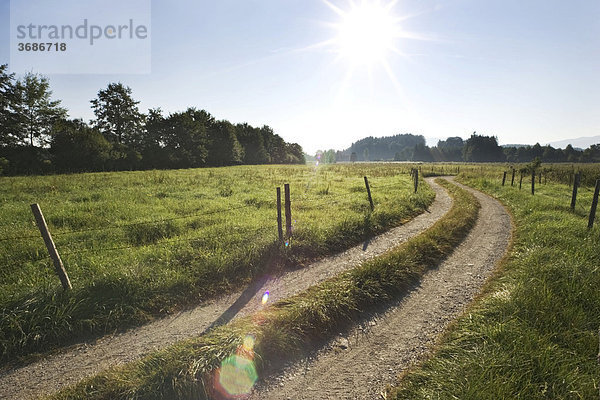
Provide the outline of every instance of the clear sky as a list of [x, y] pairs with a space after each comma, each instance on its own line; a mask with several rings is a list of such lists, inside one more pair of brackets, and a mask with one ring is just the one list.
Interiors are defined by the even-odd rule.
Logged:
[[[157, 106], [170, 113], [192, 106], [205, 109], [218, 118], [258, 125], [268, 124], [286, 140], [300, 143], [307, 152], [329, 148], [343, 149], [361, 137], [411, 133], [440, 138], [451, 136], [467, 137], [473, 132], [498, 136], [500, 143], [544, 143], [567, 138], [600, 135], [600, 0], [416, 0], [380, 1], [380, 5], [361, 5], [361, 0], [328, 0], [152, 0], [152, 73], [145, 75], [50, 75], [51, 88], [73, 117], [93, 118], [89, 101], [110, 82], [120, 81], [130, 86], [143, 111]], [[0, 0], [0, 63], [9, 63], [9, 0]]]

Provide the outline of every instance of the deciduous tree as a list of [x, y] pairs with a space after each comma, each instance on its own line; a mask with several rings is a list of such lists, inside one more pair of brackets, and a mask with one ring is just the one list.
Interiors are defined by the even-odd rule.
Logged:
[[109, 142], [127, 145], [129, 145], [136, 149], [140, 147], [143, 120], [143, 116], [140, 112], [137, 106], [139, 102], [134, 100], [132, 96], [132, 89], [120, 83], [110, 83], [107, 88], [98, 92], [97, 98], [91, 100], [92, 108], [96, 117], [94, 124]]
[[46, 77], [31, 73], [27, 73], [22, 80], [17, 81], [14, 91], [14, 111], [17, 115], [15, 121], [13, 134], [20, 145], [27, 143], [32, 147], [36, 145], [43, 146], [49, 143], [50, 135], [53, 124], [66, 117], [67, 113], [65, 108], [60, 107], [61, 100], [51, 100], [52, 92], [49, 88], [49, 82]]

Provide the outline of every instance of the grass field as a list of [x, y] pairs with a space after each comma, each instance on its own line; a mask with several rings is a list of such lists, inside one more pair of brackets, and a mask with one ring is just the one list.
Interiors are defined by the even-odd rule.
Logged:
[[84, 399], [104, 400], [137, 398], [150, 399], [196, 399], [219, 398], [216, 374], [233, 374], [229, 378], [237, 383], [235, 389], [242, 399], [266, 364], [278, 359], [290, 360], [296, 355], [301, 355], [315, 340], [320, 341], [336, 334], [339, 330], [361, 318], [362, 313], [374, 306], [388, 303], [402, 295], [429, 269], [439, 264], [465, 237], [477, 219], [479, 205], [474, 196], [452, 184], [441, 182], [449, 190], [454, 200], [451, 210], [427, 231], [379, 257], [315, 286], [295, 296], [278, 302], [256, 315], [243, 318], [193, 339], [184, 341], [132, 363], [103, 372], [51, 397], [55, 400]]
[[[500, 199], [512, 212], [516, 226], [513, 249], [496, 277], [487, 287], [482, 297], [451, 328], [442, 339], [437, 352], [421, 366], [412, 370], [401, 380], [400, 387], [391, 393], [390, 399], [597, 399], [600, 382], [600, 367], [597, 362], [600, 317], [600, 228], [587, 229], [592, 190], [589, 186], [581, 188], [575, 212], [570, 212], [571, 188], [564, 183], [572, 166], [563, 165], [554, 170], [547, 184], [537, 185], [535, 197], [530, 192], [530, 178], [526, 180], [527, 186], [519, 191], [518, 187], [501, 186], [502, 168], [498, 166], [465, 167], [461, 180]], [[598, 165], [586, 165], [584, 171], [590, 184], [600, 177]]]
[[[300, 262], [349, 247], [367, 236], [380, 232], [416, 215], [433, 201], [433, 192], [425, 186], [413, 195], [407, 166], [400, 164], [358, 164], [339, 166], [245, 166], [215, 169], [105, 173], [4, 178], [0, 180], [0, 245], [0, 361], [4, 363], [20, 357], [78, 340], [87, 335], [95, 336], [144, 322], [182, 307], [195, 304], [219, 293], [233, 290], [267, 269]], [[74, 288], [63, 293], [28, 206], [34, 202], [40, 204]], [[276, 230], [275, 187], [291, 183], [294, 234], [287, 246], [278, 243]], [[376, 208], [370, 212], [363, 180], [364, 175], [369, 176]]]

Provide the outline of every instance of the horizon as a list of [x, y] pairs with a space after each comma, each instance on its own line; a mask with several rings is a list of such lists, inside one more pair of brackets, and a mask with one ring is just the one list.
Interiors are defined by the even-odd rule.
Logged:
[[[111, 82], [121, 82], [131, 87], [142, 112], [159, 106], [166, 114], [194, 107], [206, 110], [219, 119], [270, 126], [286, 141], [299, 143], [308, 154], [327, 149], [343, 150], [361, 138], [409, 133], [435, 139], [457, 136], [467, 139], [473, 131], [498, 138], [500, 144], [542, 144], [600, 134], [600, 116], [596, 111], [600, 103], [600, 52], [600, 2], [582, 1], [572, 4], [556, 1], [495, 1], [483, 3], [467, 0], [443, 5], [436, 1], [354, 1], [297, 1], [254, 0], [241, 3], [230, 0], [217, 3], [182, 1], [175, 3], [152, 1], [150, 74], [47, 74], [54, 98], [62, 100], [71, 118], [93, 119], [90, 101]], [[9, 22], [10, 1], [0, 0], [0, 16], [4, 33], [0, 46], [0, 64], [10, 63]]]

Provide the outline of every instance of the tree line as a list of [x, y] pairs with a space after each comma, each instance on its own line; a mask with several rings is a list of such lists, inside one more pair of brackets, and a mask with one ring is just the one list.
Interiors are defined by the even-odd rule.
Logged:
[[254, 127], [246, 123], [234, 124], [226, 120], [217, 120], [209, 112], [191, 107], [184, 111], [166, 114], [159, 108], [151, 109], [146, 113], [141, 112], [130, 88], [120, 83], [111, 83], [90, 101], [95, 117], [89, 124], [80, 119], [69, 119], [67, 110], [61, 106], [61, 100], [53, 100], [48, 78], [28, 72], [22, 79], [16, 80], [14, 74], [9, 74], [6, 64], [0, 66], [0, 174], [31, 174], [61, 172], [76, 172], [184, 168], [246, 164], [303, 164], [305, 160], [301, 146], [295, 143], [287, 143], [268, 126]]
[[368, 137], [355, 142], [347, 149], [340, 151], [331, 150], [319, 151], [323, 162], [388, 161], [459, 162], [503, 162], [526, 163], [538, 160], [545, 162], [600, 162], [600, 144], [595, 144], [584, 150], [576, 149], [569, 145], [564, 149], [556, 149], [551, 146], [542, 146], [538, 143], [532, 146], [500, 146], [496, 137], [480, 135], [475, 132], [467, 140], [457, 137], [450, 137], [445, 140], [438, 141], [437, 146], [431, 147], [427, 146], [425, 139], [422, 135], [405, 134], [378, 138]]

